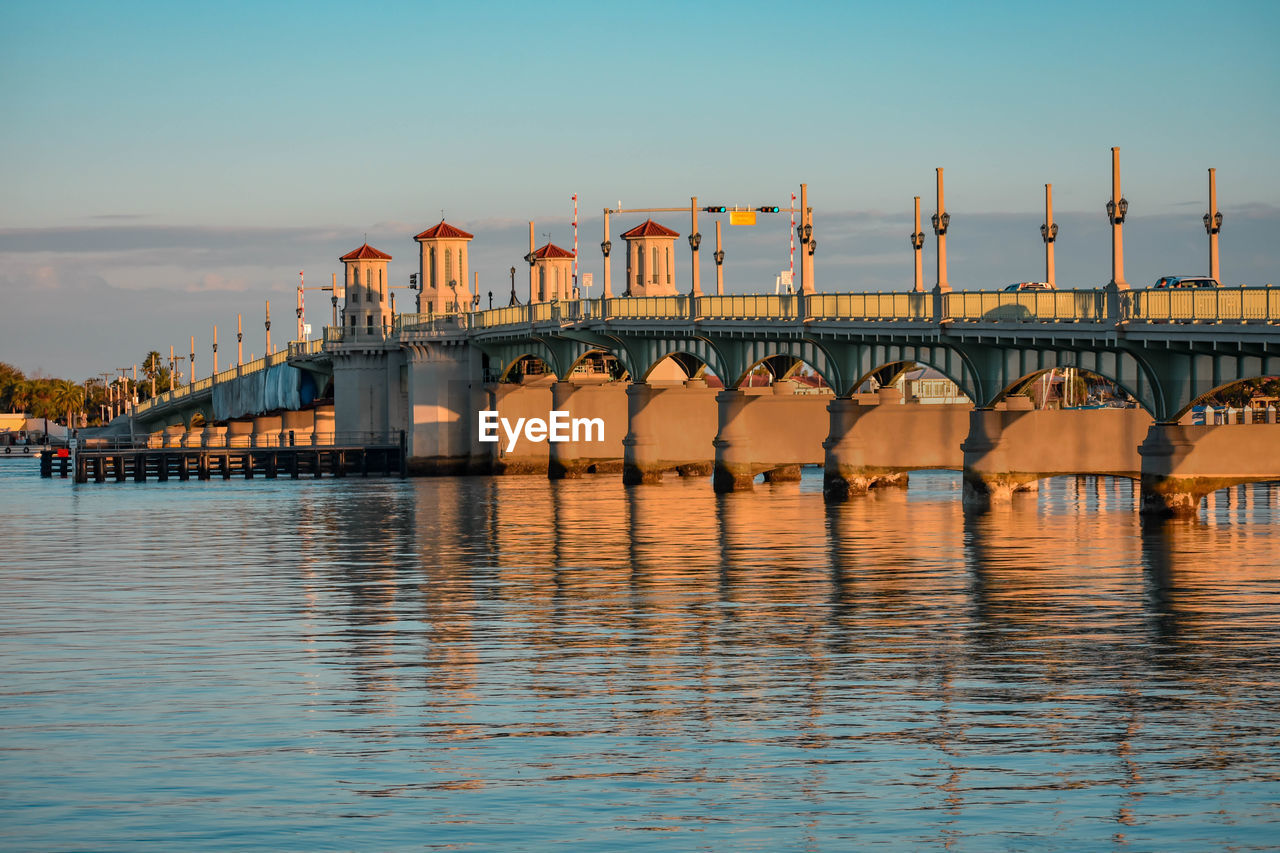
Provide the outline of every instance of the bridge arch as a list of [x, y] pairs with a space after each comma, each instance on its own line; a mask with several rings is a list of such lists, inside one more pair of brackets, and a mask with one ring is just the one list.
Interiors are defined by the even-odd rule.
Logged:
[[791, 359], [791, 370], [800, 363], [807, 364], [833, 389], [841, 387], [841, 374], [836, 361], [822, 344], [814, 340], [801, 338], [778, 340], [756, 340], [740, 338], [722, 338], [714, 341], [716, 348], [723, 355], [724, 369], [715, 371], [722, 379], [726, 388], [737, 388], [758, 365], [771, 361], [776, 364], [781, 360]]
[[[1033, 371], [1010, 382], [995, 396], [993, 402], [999, 402], [1015, 395], [1022, 393], [1054, 371], [1069, 369], [1065, 368], [1050, 367]], [[1154, 414], [1149, 407], [1136, 397], [1133, 391], [1111, 377], [1085, 368], [1072, 368], [1087, 377], [1093, 377], [1111, 385], [1123, 393], [1130, 400], [1154, 418]], [[1089, 382], [1086, 378], [1086, 387]]]
[[[1184, 405], [1174, 413], [1172, 419], [1180, 419], [1198, 405], [1206, 405], [1212, 397], [1217, 405], [1224, 405], [1236, 408], [1242, 407], [1245, 401], [1241, 392], [1253, 387], [1263, 391], [1268, 398], [1280, 398], [1280, 376], [1256, 376], [1236, 379], [1225, 382], [1201, 394]], [[1280, 402], [1272, 404], [1280, 407]]]

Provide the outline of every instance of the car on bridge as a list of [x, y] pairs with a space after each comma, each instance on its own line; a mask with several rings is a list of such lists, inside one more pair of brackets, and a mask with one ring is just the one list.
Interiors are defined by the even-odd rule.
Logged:
[[1009, 285], [1002, 289], [1007, 292], [1036, 291], [1052, 291], [1057, 289], [1052, 283], [1046, 282], [1026, 281], [1028, 282], [1018, 282]]
[[1218, 281], [1210, 277], [1197, 275], [1168, 275], [1160, 277], [1152, 286], [1153, 289], [1213, 288], [1217, 288], [1220, 286]]

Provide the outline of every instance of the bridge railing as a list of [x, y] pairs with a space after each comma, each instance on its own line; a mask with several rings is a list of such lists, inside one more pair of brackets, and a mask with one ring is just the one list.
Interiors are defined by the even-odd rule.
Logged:
[[510, 325], [528, 324], [529, 320], [529, 305], [515, 305], [475, 312], [470, 315], [470, 327], [474, 329], [484, 329]]
[[1239, 288], [1142, 290], [1130, 291], [1124, 301], [1126, 319], [1151, 322], [1238, 322], [1280, 320], [1280, 288]]
[[670, 319], [689, 319], [688, 296], [647, 296], [645, 297], [620, 297], [605, 299], [603, 309], [605, 318]]
[[757, 319], [770, 320], [793, 320], [800, 316], [800, 295], [749, 294], [747, 295], [724, 295], [702, 296], [696, 298], [694, 308], [696, 319], [752, 320]]
[[308, 447], [325, 448], [342, 447], [398, 446], [400, 442], [400, 432], [396, 430], [382, 431], [318, 431], [284, 430], [266, 433], [226, 435], [222, 434], [206, 436], [202, 426], [187, 432], [138, 434], [133, 436], [87, 437], [77, 439], [77, 450], [88, 452], [107, 452], [120, 450], [161, 449]]
[[1099, 290], [1061, 290], [1057, 291], [988, 292], [982, 291], [954, 292], [945, 294], [943, 304], [944, 316], [953, 320], [995, 322], [1041, 322], [1048, 321], [1103, 322], [1107, 320], [1106, 292]]
[[929, 320], [932, 316], [932, 294], [909, 292], [892, 292], [888, 293], [818, 293], [805, 295], [805, 317], [813, 319], [875, 320]]
[[287, 354], [288, 358], [293, 358], [313, 355], [322, 352], [324, 340], [318, 340], [295, 341], [288, 342]]

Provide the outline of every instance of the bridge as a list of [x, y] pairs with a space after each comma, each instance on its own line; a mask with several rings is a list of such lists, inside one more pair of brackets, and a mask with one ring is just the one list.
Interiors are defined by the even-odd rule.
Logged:
[[[285, 352], [147, 401], [134, 415], [152, 427], [199, 410], [211, 419], [271, 414], [231, 411], [220, 401], [250, 399], [236, 384], [264, 382], [255, 375], [282, 366], [333, 381], [336, 430], [408, 430], [410, 469], [424, 474], [470, 471], [544, 471], [556, 477], [621, 468], [627, 482], [652, 482], [666, 471], [711, 472], [716, 490], [747, 489], [759, 473], [773, 480], [797, 475], [797, 464], [824, 464], [827, 499], [839, 501], [868, 488], [903, 482], [911, 469], [945, 467], [964, 469], [966, 501], [985, 504], [1059, 473], [1105, 473], [1142, 479], [1144, 509], [1156, 513], [1192, 513], [1202, 494], [1229, 483], [1280, 477], [1280, 435], [1273, 411], [1251, 413], [1229, 430], [1185, 422], [1196, 400], [1241, 380], [1280, 375], [1280, 287], [1171, 290], [984, 291], [625, 297], [543, 302], [473, 312], [402, 314], [379, 328], [326, 327], [324, 341], [296, 342]], [[613, 427], [604, 448], [558, 443], [511, 454], [477, 440], [475, 412], [509, 407], [514, 411], [582, 410], [601, 415]], [[1107, 379], [1137, 402], [1137, 408], [1093, 411], [1028, 411], [1027, 399], [1014, 393], [1047, 370], [1074, 367]], [[886, 384], [907, 365], [929, 366], [955, 383], [973, 406], [895, 406], [890, 392], [870, 399], [856, 392], [871, 376]], [[786, 380], [805, 364], [831, 389], [824, 396], [789, 394]], [[510, 381], [530, 361], [541, 363], [546, 382]], [[763, 364], [774, 379], [768, 395], [746, 383]], [[658, 379], [660, 364], [679, 364], [677, 381]], [[619, 365], [613, 376], [597, 370], [602, 355]], [[722, 389], [707, 388], [705, 374], [717, 376]], [[284, 426], [269, 419], [267, 432]]]

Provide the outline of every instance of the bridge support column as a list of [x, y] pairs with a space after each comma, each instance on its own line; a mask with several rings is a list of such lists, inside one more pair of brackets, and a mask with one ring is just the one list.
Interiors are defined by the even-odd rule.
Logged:
[[754, 472], [752, 462], [752, 441], [745, 415], [747, 396], [741, 389], [727, 389], [716, 394], [718, 413], [718, 431], [713, 443], [716, 451], [712, 479], [714, 492], [721, 493], [740, 491], [749, 491], [753, 489]]
[[[580, 443], [574, 441], [548, 442], [549, 457], [548, 476], [552, 479], [574, 479], [582, 477], [586, 466], [580, 461]], [[562, 411], [573, 411], [572, 399], [578, 386], [569, 381], [556, 381], [551, 385], [552, 409]]]
[[979, 508], [1009, 500], [1015, 491], [1036, 491], [1038, 480], [1054, 476], [1093, 475], [1138, 478], [1142, 465], [1137, 448], [1153, 423], [1149, 415], [1141, 409], [1053, 410], [1031, 410], [1030, 400], [1020, 395], [1009, 397], [1001, 407], [971, 411], [968, 435], [962, 444], [964, 471], [964, 501], [966, 506]]
[[629, 485], [657, 483], [661, 481], [663, 470], [658, 455], [658, 433], [662, 426], [656, 413], [654, 403], [659, 390], [648, 384], [636, 382], [627, 387], [628, 432], [623, 441], [623, 483]]
[[[470, 453], [467, 467], [468, 473], [489, 474], [493, 472], [496, 452], [501, 443], [479, 442], [479, 429], [472, 429], [470, 433]], [[497, 411], [496, 395], [491, 384], [473, 379], [469, 391], [470, 402], [469, 409], [469, 417], [476, 420], [480, 411]]]
[[250, 447], [253, 430], [253, 422], [246, 420], [229, 421], [226, 427], [226, 447]]
[[317, 407], [314, 411], [314, 430], [312, 434], [313, 444], [334, 444], [335, 415], [333, 406]]
[[219, 426], [212, 423], [208, 423], [203, 430], [201, 444], [204, 447], [221, 447], [226, 445], [227, 426], [223, 425]]
[[1244, 483], [1280, 479], [1280, 427], [1269, 423], [1253, 424], [1193, 425], [1159, 423], [1152, 425], [1138, 451], [1141, 457], [1141, 514], [1154, 517], [1188, 517], [1197, 514], [1201, 498], [1218, 489]]
[[253, 418], [253, 447], [270, 447], [279, 445], [279, 435], [281, 431], [283, 420], [280, 415], [262, 415]]
[[1016, 491], [1035, 491], [1041, 475], [1031, 471], [1014, 471], [1007, 456], [1004, 435], [1006, 427], [1019, 416], [1027, 414], [1032, 402], [1023, 396], [1009, 399], [1016, 413], [1011, 419], [1008, 410], [975, 409], [971, 412], [969, 433], [961, 446], [963, 454], [963, 503], [966, 507], [982, 509], [996, 503], [1007, 503]]
[[[859, 405], [854, 399], [833, 399], [828, 405], [830, 428], [829, 434], [823, 445], [825, 453], [824, 464], [824, 500], [828, 503], [846, 502], [852, 496], [864, 494], [871, 488], [895, 486], [906, 488], [909, 476], [906, 471], [868, 464], [867, 448], [858, 426], [859, 419], [879, 408]], [[894, 435], [894, 440], [900, 440], [901, 436]]]
[[315, 423], [314, 412], [309, 410], [287, 411], [282, 414], [282, 431], [286, 434], [284, 443], [289, 443], [291, 433], [294, 446], [305, 445], [310, 445]]

